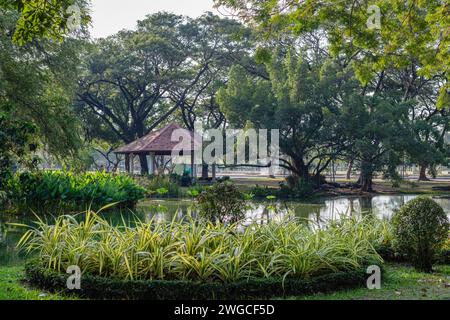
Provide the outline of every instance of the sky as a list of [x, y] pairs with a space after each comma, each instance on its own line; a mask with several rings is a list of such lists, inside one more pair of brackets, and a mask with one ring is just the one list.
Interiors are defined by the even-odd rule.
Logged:
[[213, 0], [92, 0], [91, 14], [92, 20], [91, 34], [94, 38], [105, 37], [113, 34], [123, 29], [134, 29], [137, 20], [142, 20], [146, 15], [160, 11], [165, 11], [196, 17], [201, 15], [206, 11], [210, 11], [218, 13], [213, 7]]

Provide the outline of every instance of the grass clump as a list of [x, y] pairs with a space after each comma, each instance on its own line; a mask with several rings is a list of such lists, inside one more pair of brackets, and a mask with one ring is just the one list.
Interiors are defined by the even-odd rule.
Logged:
[[93, 212], [88, 212], [82, 221], [70, 216], [61, 216], [51, 225], [41, 221], [24, 235], [19, 244], [24, 250], [37, 252], [40, 261], [46, 268], [63, 272], [71, 265], [78, 265], [84, 274], [121, 279], [138, 280], [176, 280], [226, 283], [256, 279], [303, 279], [332, 273], [358, 270], [366, 264], [383, 263], [373, 246], [380, 240], [376, 231], [366, 229], [375, 222], [351, 220], [346, 220], [321, 228], [311, 228], [295, 220], [263, 225], [255, 223], [246, 227], [236, 224], [227, 226], [206, 221], [195, 221], [191, 219], [183, 222], [157, 223], [153, 221], [146, 223], [136, 221], [133, 227], [115, 227]]

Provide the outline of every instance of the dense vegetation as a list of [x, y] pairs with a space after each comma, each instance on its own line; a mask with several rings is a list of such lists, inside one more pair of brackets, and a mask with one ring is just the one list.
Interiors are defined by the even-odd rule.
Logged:
[[[373, 191], [373, 178], [379, 174], [397, 182], [400, 178], [397, 167], [411, 164], [420, 166], [420, 179], [427, 180], [427, 170], [433, 174], [437, 165], [448, 165], [449, 148], [446, 137], [450, 124], [447, 71], [448, 51], [444, 49], [449, 37], [446, 32], [448, 8], [440, 1], [412, 4], [409, 8], [401, 1], [379, 1], [380, 10], [392, 10], [392, 15], [384, 19], [377, 30], [366, 26], [369, 15], [365, 5], [344, 0], [337, 6], [330, 0], [319, 6], [311, 2], [288, 1], [283, 11], [270, 1], [214, 1], [230, 8], [244, 23], [207, 13], [194, 19], [169, 13], [153, 14], [138, 22], [135, 30], [127, 30], [103, 39], [89, 41], [85, 26], [89, 19], [86, 1], [57, 1], [47, 8], [47, 15], [41, 15], [41, 1], [2, 1], [0, 80], [0, 115], [4, 118], [13, 117], [16, 123], [4, 120], [3, 141], [12, 148], [1, 150], [0, 179], [15, 165], [36, 165], [38, 158], [48, 163], [69, 163], [83, 169], [94, 167], [94, 157], [100, 156], [116, 170], [120, 160], [111, 155], [116, 146], [130, 142], [171, 121], [180, 122], [193, 131], [195, 121], [201, 121], [204, 127], [224, 130], [230, 127], [272, 129], [280, 129], [281, 166], [288, 170], [292, 177], [286, 185], [297, 198], [313, 193], [314, 187], [323, 183], [322, 175], [336, 162], [344, 162], [360, 173], [358, 186], [364, 191]], [[76, 32], [69, 32], [67, 25], [70, 19], [68, 14], [57, 15], [75, 4], [81, 9], [81, 22]], [[140, 154], [141, 172], [148, 172], [147, 158]], [[208, 177], [208, 166], [204, 163], [201, 176]], [[19, 161], [24, 155], [37, 161]], [[15, 128], [34, 128], [15, 133]], [[248, 21], [259, 28], [250, 29]], [[432, 46], [439, 42], [437, 52]]]
[[244, 219], [247, 208], [247, 205], [245, 199], [245, 195], [241, 192], [237, 186], [229, 182], [221, 182], [223, 183], [218, 183], [206, 189], [197, 197], [196, 202], [200, 217], [205, 218], [214, 223], [218, 222], [221, 223], [236, 223]]
[[433, 263], [437, 262], [438, 256], [448, 239], [450, 226], [448, 218], [443, 209], [435, 202], [431, 199], [426, 197], [421, 197], [413, 200], [403, 206], [395, 215], [393, 219], [394, 233], [394, 246], [397, 252], [406, 255], [409, 259], [420, 271], [431, 272]]
[[381, 263], [381, 259], [373, 247], [390, 240], [385, 223], [367, 220], [345, 220], [322, 229], [310, 229], [306, 226], [295, 221], [286, 221], [282, 223], [270, 223], [266, 225], [255, 224], [238, 231], [235, 225], [228, 226], [206, 222], [190, 220], [185, 223], [174, 222], [158, 224], [154, 222], [146, 223], [136, 222], [136, 227], [115, 227], [92, 212], [88, 212], [85, 219], [81, 222], [73, 217], [64, 216], [58, 218], [54, 224], [49, 225], [41, 221], [36, 228], [28, 231], [21, 241], [21, 245], [28, 250], [37, 252], [41, 263], [47, 268], [63, 272], [69, 265], [78, 265], [84, 274], [112, 277], [123, 279], [216, 281], [227, 282], [257, 278], [272, 278], [281, 280], [285, 278], [301, 279], [341, 271], [357, 270], [369, 263]]
[[[443, 209], [429, 199], [417, 199], [398, 211], [391, 226], [389, 221], [345, 219], [322, 226], [308, 226], [296, 220], [245, 225], [237, 221], [245, 218], [245, 196], [231, 184], [219, 184], [205, 189], [196, 185], [187, 191], [180, 188], [192, 184], [189, 176], [157, 176], [135, 180], [129, 176], [90, 172], [101, 154], [110, 170], [117, 171], [122, 158], [113, 153], [116, 146], [130, 142], [173, 120], [192, 131], [196, 121], [225, 133], [230, 128], [280, 129], [281, 165], [290, 175], [278, 190], [257, 187], [250, 192], [256, 197], [305, 198], [325, 184], [325, 174], [336, 162], [347, 163], [349, 175], [356, 168], [360, 177], [354, 186], [365, 192], [373, 192], [373, 180], [379, 174], [398, 183], [400, 165], [419, 165], [421, 181], [439, 165], [449, 165], [450, 96], [448, 79], [450, 28], [448, 1], [424, 1], [380, 0], [375, 3], [384, 16], [375, 28], [369, 26], [370, 15], [366, 3], [349, 0], [298, 1], [246, 0], [214, 0], [216, 4], [225, 6], [241, 19], [222, 18], [209, 12], [195, 19], [164, 12], [147, 15], [133, 30], [123, 30], [104, 39], [91, 39], [86, 27], [89, 22], [89, 0], [0, 0], [0, 204], [18, 212], [63, 213], [52, 225], [41, 221], [20, 240], [23, 249], [38, 253], [38, 268], [44, 268], [56, 282], [69, 265], [79, 265], [94, 289], [98, 276], [114, 288], [114, 281], [145, 281], [134, 285], [146, 287], [148, 281], [163, 280], [155, 287], [168, 297], [175, 291], [171, 284], [185, 281], [184, 297], [189, 297], [189, 285], [197, 281], [218, 289], [224, 282], [231, 293], [234, 283], [259, 287], [286, 284], [291, 287], [338, 274], [351, 277], [369, 263], [381, 264], [383, 258], [412, 262], [417, 268], [429, 272], [437, 259], [448, 263], [449, 223]], [[131, 208], [148, 193], [155, 198], [185, 195], [196, 197], [202, 219], [167, 223], [136, 221], [133, 227], [115, 227], [91, 211], [116, 204]], [[43, 167], [60, 167], [66, 165], [78, 173], [36, 170]], [[148, 174], [147, 156], [139, 155], [142, 176]], [[85, 219], [66, 214], [88, 209]], [[208, 179], [208, 164], [202, 163], [202, 178]]]
[[121, 300], [125, 299], [146, 300], [224, 300], [281, 298], [290, 295], [299, 295], [330, 292], [340, 289], [349, 289], [358, 287], [364, 282], [366, 274], [364, 268], [355, 271], [337, 272], [322, 275], [310, 278], [287, 278], [282, 282], [278, 279], [250, 279], [230, 283], [216, 282], [200, 282], [177, 280], [142, 280], [122, 279], [111, 277], [104, 277], [88, 275], [83, 276], [83, 284], [80, 290], [74, 292], [67, 289], [67, 275], [44, 267], [37, 261], [32, 261], [25, 266], [25, 276], [28, 281], [39, 288], [58, 293], [79, 296], [86, 298], [102, 300], [106, 299]]
[[145, 189], [136, 184], [131, 177], [124, 175], [113, 175], [102, 172], [77, 174], [71, 172], [61, 171], [38, 171], [36, 172], [22, 172], [18, 173], [8, 181], [6, 191], [8, 200], [11, 207], [15, 210], [21, 212], [27, 212], [34, 209], [38, 213], [44, 212], [51, 213], [60, 213], [66, 210], [84, 210], [90, 207], [95, 208], [99, 208], [112, 203], [118, 203], [119, 206], [130, 207], [134, 207], [137, 201], [145, 197], [146, 192]]

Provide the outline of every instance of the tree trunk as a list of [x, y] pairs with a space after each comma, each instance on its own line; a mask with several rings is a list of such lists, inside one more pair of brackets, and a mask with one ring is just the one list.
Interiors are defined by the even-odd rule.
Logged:
[[203, 163], [202, 166], [202, 179], [207, 180], [209, 176], [209, 168], [208, 164]]
[[131, 165], [130, 160], [131, 162], [130, 156], [131, 155], [127, 154], [125, 156], [125, 169], [127, 173], [131, 173]]
[[212, 178], [213, 182], [216, 182], [216, 164], [214, 164], [216, 163], [212, 164]]
[[420, 168], [419, 181], [429, 181], [429, 180], [426, 175], [426, 170], [428, 166], [429, 165], [422, 163], [424, 164], [420, 164]]
[[361, 191], [366, 192], [373, 192], [373, 171], [371, 163], [367, 161], [362, 161], [361, 166], [361, 175], [360, 177]]
[[361, 186], [361, 191], [366, 192], [373, 192], [373, 186], [372, 177], [370, 176], [362, 176], [362, 184], [361, 182], [362, 188]]
[[147, 159], [146, 154], [139, 154], [140, 163], [141, 169], [141, 175], [148, 175], [149, 171], [148, 163]]
[[350, 180], [351, 179], [351, 175], [353, 168], [354, 160], [353, 159], [349, 161], [351, 162], [349, 162], [347, 171], [346, 176], [346, 180]]

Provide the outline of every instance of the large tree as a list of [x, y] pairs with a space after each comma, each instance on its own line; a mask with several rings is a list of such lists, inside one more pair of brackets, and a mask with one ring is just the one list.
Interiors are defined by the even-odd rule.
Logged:
[[287, 158], [282, 157], [280, 165], [291, 171], [294, 176], [305, 181], [310, 181], [312, 176], [317, 176], [324, 171], [332, 160], [337, 158], [342, 151], [349, 147], [349, 143], [342, 131], [342, 127], [340, 121], [342, 104], [351, 98], [352, 92], [345, 88], [349, 75], [345, 73], [338, 73], [339, 67], [330, 61], [326, 61], [321, 58], [308, 56], [306, 50], [291, 48], [287, 50], [281, 50], [274, 54], [266, 64], [269, 80], [260, 77], [256, 78], [249, 74], [244, 68], [237, 66], [232, 69], [227, 87], [219, 92], [219, 102], [229, 122], [244, 128], [249, 121], [255, 128], [274, 129], [280, 129], [280, 150]]
[[[88, 59], [88, 71], [80, 81], [79, 100], [79, 111], [90, 114], [86, 119], [100, 120], [124, 143], [128, 143], [147, 134], [173, 116], [177, 110], [188, 128], [192, 129], [197, 117], [220, 116], [216, 108], [213, 88], [221, 78], [221, 74], [229, 61], [240, 54], [236, 46], [242, 36], [238, 23], [207, 14], [197, 19], [193, 19], [168, 13], [158, 13], [148, 16], [144, 21], [138, 21], [137, 31], [122, 31], [115, 35], [98, 41], [93, 46], [92, 52]], [[140, 154], [142, 174], [148, 172], [147, 158]], [[202, 112], [198, 112], [198, 107], [202, 108]]]
[[450, 8], [446, 0], [415, 1], [393, 0], [379, 0], [374, 2], [347, 0], [325, 0], [320, 2], [313, 0], [288, 0], [284, 1], [260, 0], [215, 0], [216, 4], [229, 7], [242, 19], [259, 27], [260, 30], [273, 36], [287, 32], [299, 35], [308, 33], [312, 30], [322, 30], [326, 33], [331, 53], [336, 57], [345, 57], [347, 63], [355, 69], [357, 76], [364, 85], [376, 76], [376, 74], [390, 68], [406, 68], [414, 58], [421, 67], [419, 73], [429, 79], [440, 75], [445, 81], [440, 89], [438, 106], [443, 107], [448, 106], [450, 102], [449, 93], [448, 72], [450, 64], [450, 56], [448, 48], [450, 47]]
[[15, 127], [27, 127], [31, 124], [35, 129], [35, 140], [40, 146], [61, 159], [76, 157], [80, 144], [79, 133], [76, 119], [71, 111], [71, 104], [74, 97], [78, 59], [79, 40], [69, 38], [61, 43], [40, 40], [21, 47], [12, 42], [12, 35], [18, 18], [17, 13], [2, 9], [0, 23], [0, 113], [14, 119]]

